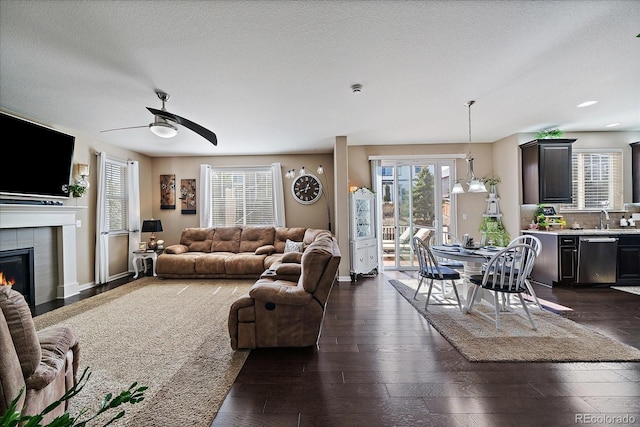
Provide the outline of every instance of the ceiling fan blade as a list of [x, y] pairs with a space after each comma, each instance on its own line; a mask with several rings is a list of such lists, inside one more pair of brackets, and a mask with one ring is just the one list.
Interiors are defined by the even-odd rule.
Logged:
[[217, 137], [214, 133], [198, 124], [191, 121], [182, 117], [166, 111], [147, 107], [148, 110], [153, 114], [161, 117], [175, 122], [189, 129], [203, 137], [209, 141], [215, 146], [217, 146]]
[[100, 131], [100, 133], [113, 131], [122, 130], [132, 129], [141, 128], [148, 128], [148, 125], [143, 125], [145, 126], [139, 126], [127, 127], [119, 128], [104, 130]]

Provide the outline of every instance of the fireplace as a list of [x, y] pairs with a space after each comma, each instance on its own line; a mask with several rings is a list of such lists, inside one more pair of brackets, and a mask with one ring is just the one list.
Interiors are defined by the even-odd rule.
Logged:
[[33, 313], [35, 309], [34, 258], [34, 248], [22, 248], [18, 249], [0, 251], [0, 285], [11, 285], [13, 289], [23, 294]]

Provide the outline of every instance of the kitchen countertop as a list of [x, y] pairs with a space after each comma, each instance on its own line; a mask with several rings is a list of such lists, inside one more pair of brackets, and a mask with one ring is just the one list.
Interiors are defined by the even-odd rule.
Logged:
[[568, 228], [561, 230], [542, 231], [534, 229], [521, 230], [522, 233], [540, 234], [563, 235], [621, 235], [623, 234], [640, 235], [640, 228], [634, 228], [630, 228], [608, 229], [587, 229], [575, 230]]

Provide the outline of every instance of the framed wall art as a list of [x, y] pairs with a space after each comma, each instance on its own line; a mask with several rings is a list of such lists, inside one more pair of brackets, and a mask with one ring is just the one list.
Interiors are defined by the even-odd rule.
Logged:
[[180, 193], [181, 205], [181, 214], [196, 214], [196, 179], [181, 179]]
[[160, 175], [161, 204], [160, 209], [175, 209], [175, 173], [170, 175]]

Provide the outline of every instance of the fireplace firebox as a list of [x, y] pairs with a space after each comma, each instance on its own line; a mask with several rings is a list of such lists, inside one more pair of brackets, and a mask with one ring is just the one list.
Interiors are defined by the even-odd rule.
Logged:
[[22, 248], [18, 249], [0, 251], [0, 285], [10, 285], [15, 290], [23, 294], [33, 314], [35, 307], [34, 258], [34, 248]]

